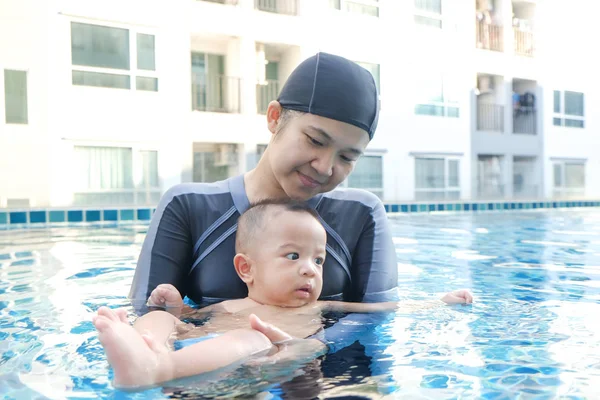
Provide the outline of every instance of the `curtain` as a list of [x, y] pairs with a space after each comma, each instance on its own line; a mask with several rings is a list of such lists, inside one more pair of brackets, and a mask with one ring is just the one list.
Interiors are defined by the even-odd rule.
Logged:
[[133, 189], [132, 148], [75, 146], [75, 167], [74, 169], [75, 179], [74, 183], [75, 191], [91, 191], [115, 189]]

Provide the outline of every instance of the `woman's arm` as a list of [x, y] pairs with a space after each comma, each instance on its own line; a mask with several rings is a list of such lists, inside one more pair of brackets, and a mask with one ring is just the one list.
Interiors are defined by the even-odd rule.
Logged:
[[193, 247], [189, 222], [193, 216], [189, 214], [190, 210], [183, 194], [188, 192], [185, 185], [176, 185], [164, 194], [155, 211], [145, 238], [135, 271], [129, 297], [137, 313], [142, 314], [147, 310], [146, 302], [152, 292], [158, 285], [167, 283], [176, 287], [183, 299], [186, 294], [186, 281], [192, 261], [192, 251]]

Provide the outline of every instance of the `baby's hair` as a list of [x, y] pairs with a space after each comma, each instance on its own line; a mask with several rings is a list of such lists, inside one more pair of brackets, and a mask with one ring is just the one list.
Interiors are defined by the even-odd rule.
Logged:
[[252, 238], [259, 235], [263, 231], [268, 220], [267, 216], [271, 216], [278, 211], [285, 211], [310, 214], [313, 217], [321, 224], [317, 212], [306, 203], [289, 199], [267, 199], [252, 204], [239, 218], [235, 245], [237, 253], [246, 251]]

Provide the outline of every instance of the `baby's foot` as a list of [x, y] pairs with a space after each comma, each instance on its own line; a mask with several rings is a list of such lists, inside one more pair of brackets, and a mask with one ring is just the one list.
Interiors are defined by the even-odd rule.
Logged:
[[97, 315], [93, 319], [93, 323], [98, 332], [100, 342], [104, 348], [109, 363], [114, 371], [114, 386], [122, 388], [136, 388], [155, 384], [161, 381], [160, 373], [166, 365], [161, 355], [165, 355], [167, 351], [164, 346], [157, 345], [152, 338], [146, 335], [142, 335], [133, 328], [127, 320], [126, 311], [122, 309], [114, 311], [106, 307], [100, 307]]

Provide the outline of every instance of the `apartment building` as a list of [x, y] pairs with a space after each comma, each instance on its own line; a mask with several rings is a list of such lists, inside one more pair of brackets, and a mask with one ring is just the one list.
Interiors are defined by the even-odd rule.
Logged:
[[[155, 204], [166, 189], [180, 182], [212, 182], [252, 169], [270, 140], [263, 114], [297, 64], [320, 50], [354, 59], [373, 74], [380, 89], [381, 114], [379, 128], [366, 153], [344, 185], [369, 189], [386, 201], [415, 201], [525, 197], [594, 197], [600, 193], [600, 158], [593, 153], [597, 123], [590, 111], [598, 91], [593, 60], [583, 43], [580, 16], [571, 17], [574, 2], [552, 3], [520, 0], [472, 1], [445, 0], [154, 0], [148, 1], [0, 0], [0, 145], [0, 208]], [[558, 34], [553, 28], [557, 22], [569, 29]]]

